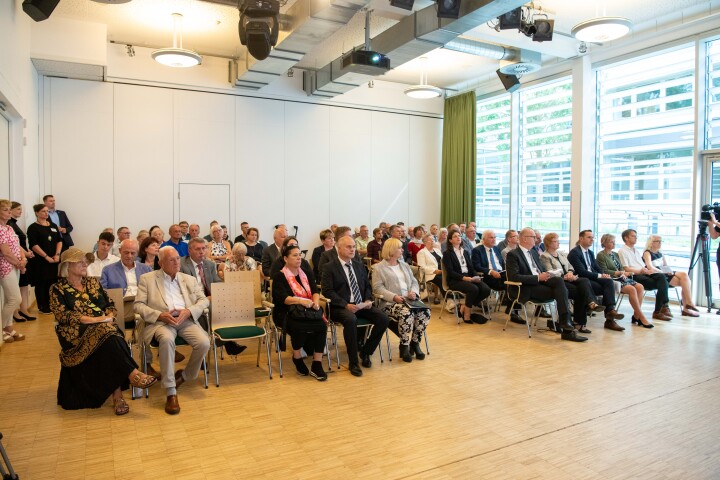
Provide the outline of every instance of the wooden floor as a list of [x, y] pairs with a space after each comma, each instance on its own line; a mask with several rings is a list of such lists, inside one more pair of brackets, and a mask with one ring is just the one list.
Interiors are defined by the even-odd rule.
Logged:
[[503, 332], [504, 315], [496, 314], [489, 325], [457, 325], [450, 314], [439, 319], [435, 308], [429, 329], [431, 356], [408, 364], [398, 360], [396, 339], [392, 338], [395, 360], [381, 364], [376, 353], [373, 367], [361, 378], [352, 377], [346, 369], [331, 374], [327, 383], [296, 376], [287, 353], [285, 377], [268, 380], [265, 367], [255, 368], [255, 343], [235, 363], [227, 358], [220, 363], [221, 387], [204, 389], [200, 380], [184, 384], [178, 391], [182, 412], [175, 417], [164, 414], [164, 390], [154, 386], [150, 398], [130, 402], [130, 415], [114, 417], [109, 403], [97, 410], [65, 411], [56, 405], [55, 393], [59, 370], [58, 347], [50, 317], [16, 326], [29, 337], [27, 341], [4, 345], [0, 354], [0, 429], [11, 462], [22, 479], [206, 479], [401, 479], [718, 479], [720, 470], [720, 316], [705, 313], [698, 319], [687, 319], [674, 307], [675, 319], [648, 331], [621, 320], [625, 333], [604, 330], [600, 318], [590, 320], [591, 340], [583, 345], [562, 341], [555, 334], [539, 332], [529, 339], [523, 326], [512, 324]]

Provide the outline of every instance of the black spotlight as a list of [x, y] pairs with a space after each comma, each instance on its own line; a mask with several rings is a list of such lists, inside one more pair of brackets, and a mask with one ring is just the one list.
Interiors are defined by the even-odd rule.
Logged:
[[534, 23], [527, 23], [523, 21], [522, 20], [520, 27], [519, 26], [519, 31], [524, 34], [528, 37], [532, 38], [536, 32], [538, 30], [537, 29]]
[[437, 18], [446, 18], [457, 19], [459, 16], [460, 4], [460, 0], [437, 0]]
[[23, 0], [22, 7], [25, 13], [31, 17], [34, 21], [39, 22], [48, 19], [59, 2], [59, 0]]
[[239, 36], [242, 45], [247, 45], [249, 53], [255, 58], [259, 60], [263, 60], [268, 57], [272, 47], [276, 45], [278, 39], [279, 29], [279, 23], [278, 19], [279, 9], [279, 2], [276, 0], [244, 0], [240, 5]]
[[498, 17], [499, 25], [500, 30], [510, 29], [519, 29], [521, 24], [522, 14], [522, 7], [519, 7], [506, 13]]
[[533, 41], [539, 42], [548, 41], [552, 41], [554, 28], [554, 20], [546, 19], [540, 19], [534, 21], [536, 31], [532, 37]]
[[413, 9], [414, 1], [415, 0], [390, 0], [390, 5], [399, 8], [411, 11]]
[[508, 92], [513, 92], [519, 88], [520, 86], [519, 78], [517, 76], [509, 74], [503, 74], [499, 68], [496, 72], [504, 87]]

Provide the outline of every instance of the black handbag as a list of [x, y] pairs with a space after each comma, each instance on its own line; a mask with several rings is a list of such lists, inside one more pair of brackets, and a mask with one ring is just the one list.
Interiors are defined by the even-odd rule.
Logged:
[[322, 321], [323, 317], [323, 313], [322, 309], [307, 308], [299, 304], [295, 304], [291, 305], [288, 311], [288, 316], [294, 320], [302, 322]]

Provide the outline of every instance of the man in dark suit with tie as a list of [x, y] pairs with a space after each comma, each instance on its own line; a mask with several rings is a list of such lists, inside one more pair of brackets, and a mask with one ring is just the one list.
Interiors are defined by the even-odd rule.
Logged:
[[[340, 226], [335, 229], [335, 234], [336, 245], [335, 247], [325, 251], [321, 255], [317, 266], [318, 272], [318, 279], [322, 281], [323, 270], [328, 264], [338, 259], [338, 244], [340, 239], [344, 237], [351, 237], [352, 233], [351, 227], [347, 226]], [[362, 264], [362, 259], [356, 251], [353, 258]]]
[[372, 364], [370, 358], [379, 344], [388, 325], [388, 317], [379, 309], [373, 306], [371, 287], [363, 264], [355, 258], [355, 241], [349, 236], [343, 236], [338, 240], [337, 247], [338, 258], [329, 262], [322, 270], [322, 291], [324, 296], [330, 300], [332, 322], [343, 324], [343, 332], [349, 360], [349, 370], [353, 376], [363, 376], [358, 361], [357, 319], [361, 318], [373, 324], [370, 335], [359, 353], [363, 368], [370, 368]]
[[[504, 282], [507, 280], [505, 268], [505, 263], [502, 257], [501, 252], [496, 246], [496, 235], [493, 230], [486, 230], [482, 233], [481, 244], [472, 249], [471, 261], [475, 271], [483, 273], [483, 282], [495, 291], [505, 291], [506, 287]], [[510, 318], [513, 323], [525, 324], [525, 321], [514, 311]], [[509, 314], [509, 303], [505, 312]]]
[[[507, 276], [508, 280], [522, 283], [520, 301], [535, 300], [547, 300], [552, 299], [556, 301], [560, 327], [562, 328], [561, 338], [566, 341], [583, 342], [588, 338], [577, 335], [570, 315], [568, 291], [563, 278], [551, 275], [542, 267], [538, 253], [534, 248], [536, 235], [532, 228], [525, 228], [520, 233], [519, 246], [508, 253], [506, 260]], [[576, 318], [576, 323], [583, 324], [585, 318]], [[514, 287], [508, 286], [508, 293], [513, 294]], [[576, 309], [576, 316], [581, 309]]]
[[614, 282], [610, 275], [604, 274], [597, 263], [593, 252], [591, 248], [594, 240], [594, 236], [592, 230], [584, 230], [580, 232], [578, 243], [568, 254], [568, 260], [572, 265], [578, 275], [589, 280], [595, 294], [602, 295], [603, 299], [602, 303], [605, 307], [605, 323], [604, 328], [616, 331], [623, 331], [625, 328], [617, 324], [616, 320], [624, 318], [624, 314], [619, 314], [615, 309], [615, 289]]
[[57, 225], [62, 241], [62, 250], [63, 252], [75, 244], [74, 243], [70, 235], [73, 230], [73, 226], [65, 212], [61, 210], [56, 210], [55, 205], [55, 200], [53, 195], [46, 195], [43, 197], [43, 201], [48, 210], [48, 215], [50, 220]]

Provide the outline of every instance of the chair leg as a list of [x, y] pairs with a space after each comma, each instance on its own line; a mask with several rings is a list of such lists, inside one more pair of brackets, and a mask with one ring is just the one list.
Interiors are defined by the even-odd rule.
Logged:
[[427, 332], [427, 328], [424, 332], [425, 341], [426, 347], [426, 354], [428, 355], [430, 354], [428, 338]]
[[258, 338], [258, 347], [256, 363], [256, 367], [260, 368], [259, 367], [260, 349], [262, 345], [263, 338], [261, 337], [262, 338]]
[[216, 387], [219, 387], [219, 371], [218, 364], [217, 347], [216, 343], [214, 337], [212, 341], [214, 358], [215, 367], [216, 383]]
[[388, 331], [386, 328], [385, 332], [385, 336], [387, 344], [388, 357], [389, 361], [392, 361], [392, 357], [390, 340]]
[[281, 352], [279, 346], [279, 340], [280, 336], [279, 332], [276, 328], [275, 331], [275, 344], [278, 357], [280, 378], [283, 378], [283, 368], [282, 363]]
[[270, 350], [270, 339], [266, 331], [266, 340], [265, 342], [268, 366], [269, 378], [272, 379], [272, 374], [271, 355]]

